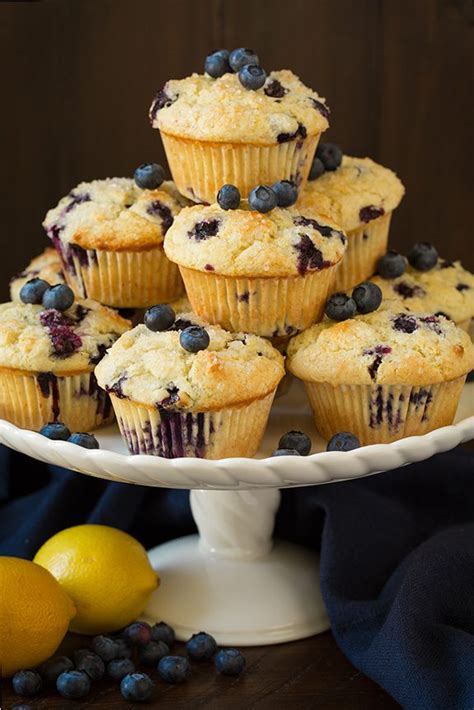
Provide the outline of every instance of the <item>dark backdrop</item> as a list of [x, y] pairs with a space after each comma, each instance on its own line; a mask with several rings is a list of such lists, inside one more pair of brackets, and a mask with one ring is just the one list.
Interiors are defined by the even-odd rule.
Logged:
[[159, 136], [147, 123], [147, 110], [154, 93], [168, 78], [178, 78], [202, 69], [204, 57], [214, 47], [250, 46], [257, 49], [265, 69], [290, 68], [327, 99], [332, 111], [329, 138], [340, 143], [345, 152], [372, 157], [396, 170], [406, 184], [407, 194], [393, 221], [392, 242], [402, 250], [418, 239], [434, 241], [447, 258], [462, 258], [468, 267], [474, 267], [470, 217], [470, 189], [472, 184], [471, 125], [473, 11], [468, 0], [46, 0], [38, 2], [0, 3], [1, 122], [2, 154], [0, 184], [3, 247], [0, 263], [1, 298], [7, 297], [7, 281], [44, 243], [41, 224], [45, 211], [80, 180], [131, 174], [137, 163], [164, 159]]

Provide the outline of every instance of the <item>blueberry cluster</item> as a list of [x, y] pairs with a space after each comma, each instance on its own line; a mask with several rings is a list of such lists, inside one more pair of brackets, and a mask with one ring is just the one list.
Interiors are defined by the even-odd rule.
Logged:
[[391, 279], [399, 277], [405, 272], [407, 261], [415, 269], [419, 271], [425, 272], [434, 268], [438, 261], [438, 253], [435, 247], [431, 243], [425, 242], [416, 242], [408, 255], [407, 259], [396, 251], [390, 250], [380, 259], [377, 265], [377, 272], [383, 279]]
[[[144, 323], [148, 329], [154, 332], [162, 332], [168, 330], [174, 326], [176, 321], [176, 315], [172, 307], [167, 304], [154, 305], [146, 311], [144, 317]], [[180, 344], [184, 350], [192, 353], [196, 353], [207, 348], [210, 342], [209, 334], [204, 328], [195, 325], [191, 325], [181, 330], [179, 338]]]
[[335, 144], [327, 142], [320, 142], [317, 147], [311, 168], [308, 177], [311, 182], [321, 176], [325, 171], [334, 171], [341, 165], [343, 154], [340, 148]]
[[363, 282], [354, 288], [352, 292], [352, 296], [348, 296], [346, 293], [342, 292], [335, 293], [331, 295], [326, 304], [325, 312], [327, 317], [336, 321], [343, 321], [354, 317], [356, 313], [365, 314], [372, 312], [378, 309], [382, 300], [382, 291], [377, 285], [371, 282]]
[[204, 68], [205, 72], [213, 78], [218, 78], [229, 72], [237, 73], [241, 84], [245, 88], [251, 90], [257, 90], [263, 87], [267, 78], [267, 74], [260, 65], [259, 57], [252, 49], [244, 48], [238, 48], [230, 52], [225, 49], [220, 49], [207, 56], [205, 61]]
[[54, 309], [58, 311], [65, 311], [71, 307], [74, 301], [74, 293], [68, 285], [64, 284], [59, 284], [52, 286], [45, 280], [38, 278], [33, 278], [25, 283], [22, 287], [19, 294], [20, 299], [23, 303], [28, 304], [43, 305], [45, 309]]
[[[251, 209], [263, 213], [267, 213], [277, 207], [287, 208], [295, 204], [298, 198], [298, 190], [296, 186], [292, 181], [286, 180], [280, 180], [271, 186], [263, 185], [256, 186], [248, 195], [248, 202]], [[225, 210], [230, 210], [239, 209], [241, 198], [240, 192], [236, 186], [229, 184], [225, 184], [219, 191], [217, 195], [217, 201], [220, 207]]]
[[134, 172], [134, 179], [137, 186], [142, 189], [154, 190], [159, 188], [165, 179], [165, 171], [161, 165], [155, 163], [141, 164]]
[[100, 447], [99, 443], [94, 435], [84, 432], [79, 432], [71, 433], [68, 427], [64, 424], [60, 422], [51, 422], [42, 427], [39, 433], [52, 440], [68, 441], [69, 442], [88, 449], [96, 449]]

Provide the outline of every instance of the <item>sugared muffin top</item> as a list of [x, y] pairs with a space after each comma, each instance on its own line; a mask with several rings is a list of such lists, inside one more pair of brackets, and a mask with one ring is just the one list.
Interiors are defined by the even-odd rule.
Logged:
[[[193, 313], [179, 314], [173, 326], [168, 330], [154, 333], [143, 324], [124, 334], [114, 345], [96, 369], [96, 375], [100, 386], [120, 398], [127, 397], [138, 403], [156, 406], [163, 409], [198, 409], [202, 411], [211, 408], [231, 406], [264, 396], [274, 390], [284, 374], [283, 359], [279, 352], [266, 340], [255, 335], [230, 333], [215, 325], [208, 325]], [[193, 325], [204, 326], [210, 340], [208, 347], [197, 352], [186, 351], [180, 343], [180, 336], [184, 329]]]
[[169, 80], [156, 96], [150, 108], [150, 119], [154, 127], [173, 135], [197, 140], [236, 143], [269, 144], [283, 143], [325, 131], [328, 127], [329, 110], [323, 98], [303, 84], [290, 70], [271, 71], [262, 88], [255, 90], [246, 89], [241, 83], [237, 74], [228, 72], [216, 79], [206, 74], [202, 75], [196, 74], [181, 80]]
[[101, 180], [81, 183], [62, 199], [56, 207], [48, 212], [43, 224], [49, 237], [54, 241], [59, 239], [63, 242], [69, 242], [86, 249], [102, 249], [116, 251], [140, 251], [150, 249], [160, 245], [168, 229], [184, 204], [190, 204], [178, 193], [172, 181], [164, 181], [158, 189], [150, 190], [139, 188], [132, 178], [108, 178]]
[[330, 217], [347, 232], [355, 229], [395, 209], [404, 195], [404, 186], [394, 172], [378, 164], [369, 158], [358, 158], [344, 155], [341, 165], [336, 170], [327, 170], [317, 178], [309, 181], [301, 193], [297, 205], [304, 212], [317, 211]]
[[289, 344], [287, 366], [292, 373], [306, 381], [330, 383], [334, 385], [349, 384], [430, 384], [453, 379], [470, 371], [474, 366], [474, 346], [467, 334], [446, 318], [428, 313], [409, 313], [390, 309], [398, 304], [394, 302], [366, 315], [362, 315], [340, 322], [325, 320], [313, 326], [291, 340]]
[[343, 232], [332, 222], [325, 218], [308, 218], [298, 210], [277, 208], [265, 214], [251, 210], [242, 201], [240, 209], [224, 210], [217, 203], [209, 206], [199, 205], [183, 209], [166, 235], [164, 247], [169, 259], [185, 267], [231, 276], [278, 277], [301, 275], [326, 268], [340, 261], [344, 255], [347, 240]]
[[86, 370], [92, 370], [115, 340], [130, 327], [130, 322], [119, 316], [117, 312], [91, 300], [76, 300], [69, 309], [63, 312], [37, 305], [9, 302], [0, 305], [0, 367], [5, 367], [29, 371], [62, 373]]
[[19, 294], [21, 287], [28, 281], [34, 278], [40, 278], [52, 285], [64, 282], [61, 260], [57, 251], [52, 247], [47, 247], [43, 252], [36, 257], [32, 259], [24, 270], [10, 281], [10, 296], [13, 301], [20, 301]]

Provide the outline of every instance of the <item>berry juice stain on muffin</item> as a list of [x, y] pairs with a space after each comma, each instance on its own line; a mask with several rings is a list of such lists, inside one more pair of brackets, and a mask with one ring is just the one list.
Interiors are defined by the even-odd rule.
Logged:
[[410, 334], [419, 328], [415, 317], [404, 314], [398, 314], [393, 320], [393, 329], [407, 334]]
[[423, 297], [426, 293], [424, 289], [420, 286], [416, 284], [409, 283], [406, 281], [401, 281], [393, 286], [393, 291], [404, 299], [418, 297]]
[[378, 345], [372, 349], [364, 349], [363, 353], [364, 355], [375, 356], [372, 362], [368, 367], [369, 374], [372, 380], [375, 380], [379, 368], [382, 363], [384, 356], [390, 354], [392, 351], [392, 347], [385, 345]]
[[53, 372], [42, 372], [37, 375], [37, 380], [42, 396], [46, 398], [52, 397], [52, 407], [53, 421], [57, 421], [60, 413], [59, 402], [59, 393], [57, 377]]
[[294, 249], [298, 252], [297, 265], [298, 272], [302, 277], [310, 270], [320, 270], [330, 266], [330, 262], [323, 260], [322, 252], [315, 246], [308, 235], [304, 234], [300, 234], [300, 241], [294, 245]]
[[220, 221], [216, 219], [211, 220], [204, 220], [196, 223], [192, 230], [188, 231], [188, 237], [193, 239], [197, 241], [203, 241], [218, 234]]
[[153, 216], [157, 216], [157, 215], [161, 218], [164, 234], [169, 228], [173, 222], [173, 217], [170, 208], [162, 203], [160, 200], [153, 200], [147, 208], [147, 213]]
[[54, 351], [55, 356], [63, 358], [68, 357], [82, 346], [82, 338], [72, 329], [73, 321], [66, 315], [54, 309], [51, 309], [40, 313], [39, 318], [41, 323], [48, 331]]
[[384, 215], [385, 211], [383, 207], [377, 207], [373, 205], [367, 205], [369, 206], [362, 207], [359, 212], [359, 215], [361, 222], [367, 223], [380, 217]]

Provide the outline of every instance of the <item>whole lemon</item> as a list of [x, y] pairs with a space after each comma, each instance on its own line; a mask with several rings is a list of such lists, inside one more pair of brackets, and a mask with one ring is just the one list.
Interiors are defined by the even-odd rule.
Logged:
[[0, 557], [0, 676], [12, 676], [17, 670], [33, 667], [47, 660], [57, 649], [68, 629], [69, 624], [75, 613], [73, 602], [51, 573], [37, 564], [23, 559], [11, 557]]
[[77, 613], [70, 627], [72, 631], [87, 634], [95, 634], [117, 630], [127, 625], [142, 613], [151, 594], [159, 585], [159, 577], [151, 566], [143, 546], [127, 533], [108, 526], [85, 524], [66, 529], [51, 537], [37, 552], [34, 561], [51, 572], [74, 602]]

